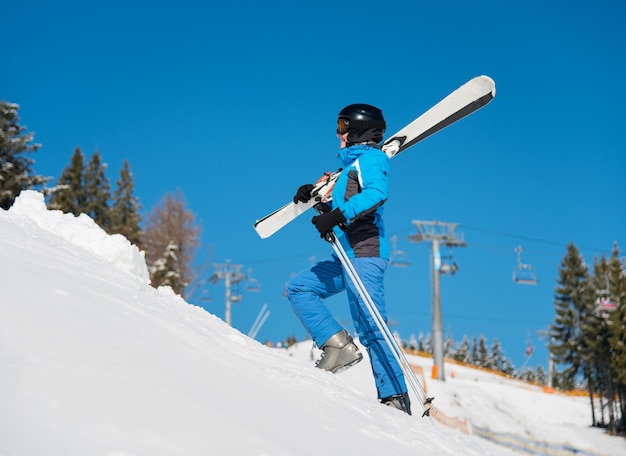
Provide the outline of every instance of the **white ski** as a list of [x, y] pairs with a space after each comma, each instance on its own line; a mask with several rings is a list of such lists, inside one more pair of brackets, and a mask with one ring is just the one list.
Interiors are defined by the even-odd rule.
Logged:
[[[442, 100], [391, 137], [384, 141], [382, 148], [388, 156], [392, 158], [435, 133], [479, 109], [489, 103], [495, 97], [495, 82], [487, 76], [478, 76], [465, 83]], [[326, 174], [315, 186], [312, 192], [312, 198], [306, 203], [295, 203], [291, 202], [255, 222], [253, 227], [262, 239], [269, 237], [320, 201], [324, 202], [330, 200], [333, 186], [338, 177], [340, 172]]]

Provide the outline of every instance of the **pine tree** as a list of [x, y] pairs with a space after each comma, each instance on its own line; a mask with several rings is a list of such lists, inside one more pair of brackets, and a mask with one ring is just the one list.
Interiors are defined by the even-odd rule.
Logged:
[[536, 382], [545, 387], [547, 378], [545, 371], [541, 365], [539, 365], [536, 370]]
[[470, 345], [469, 340], [467, 335], [465, 335], [462, 341], [455, 350], [453, 358], [458, 361], [466, 364], [470, 364]]
[[515, 367], [511, 360], [510, 361], [507, 357], [503, 358], [502, 363], [500, 368], [501, 372], [502, 372], [508, 375], [514, 375], [515, 371]]
[[526, 368], [524, 369], [518, 373], [517, 378], [524, 381], [529, 382], [535, 382], [537, 378], [535, 371], [531, 368]]
[[85, 170], [84, 157], [80, 147], [76, 147], [72, 156], [70, 164], [63, 170], [57, 184], [51, 191], [51, 196], [48, 205], [49, 209], [60, 210], [65, 213], [70, 213], [78, 216], [86, 210]]
[[417, 350], [423, 353], [427, 352], [426, 351], [426, 349], [424, 341], [424, 337], [423, 333], [420, 332], [420, 333], [418, 337]]
[[478, 347], [477, 360], [478, 366], [484, 368], [489, 368], [489, 351], [488, 351], [486, 338], [482, 334], [479, 339]]
[[170, 244], [177, 246], [177, 257], [176, 270], [171, 272], [179, 273], [181, 284], [181, 290], [174, 290], [181, 293], [188, 284], [192, 282], [192, 264], [196, 249], [199, 243], [200, 227], [196, 222], [195, 216], [187, 207], [184, 196], [179, 189], [175, 194], [167, 193], [161, 203], [152, 210], [147, 216], [147, 222], [142, 242], [142, 246], [146, 253], [146, 261], [150, 269], [161, 258]]
[[444, 346], [444, 357], [449, 357], [454, 354], [455, 342], [452, 336], [452, 335], [449, 334], [445, 339]]
[[568, 379], [567, 383], [573, 385], [576, 375], [583, 369], [585, 348], [582, 333], [584, 323], [593, 310], [593, 291], [590, 285], [588, 268], [575, 245], [571, 242], [567, 247], [567, 253], [561, 263], [554, 304], [556, 313], [554, 322], [550, 325], [551, 341], [550, 350], [554, 355], [555, 361], [565, 366], [564, 375]]
[[111, 225], [109, 204], [110, 194], [110, 183], [105, 173], [107, 165], [102, 162], [100, 153], [96, 150], [92, 155], [86, 167], [85, 174], [85, 207], [83, 212], [90, 216], [98, 225], [108, 232]]
[[610, 341], [610, 345], [613, 357], [611, 361], [615, 374], [615, 379], [617, 383], [623, 387], [626, 387], [626, 272], [624, 268], [626, 264], [622, 264], [619, 258], [619, 249], [615, 244], [607, 268], [607, 272], [609, 279], [611, 299], [617, 304], [617, 308], [610, 315], [607, 321], [612, 330]]
[[110, 228], [109, 233], [114, 234], [122, 234], [132, 243], [141, 247], [141, 216], [140, 212], [141, 206], [138, 199], [134, 195], [134, 182], [128, 161], [124, 160], [119, 179], [116, 183], [116, 188], [113, 197], [113, 201], [110, 213]]
[[410, 350], [417, 350], [417, 340], [414, 334], [411, 334], [408, 346]]
[[600, 305], [603, 299], [607, 299], [610, 294], [608, 274], [608, 262], [603, 255], [600, 260], [594, 261], [594, 273], [590, 283], [594, 293], [594, 310], [586, 319], [581, 329], [581, 334], [585, 350], [581, 354], [585, 362], [585, 369], [592, 414], [592, 425], [596, 425], [594, 396], [598, 393], [610, 398], [613, 394], [614, 385], [612, 377], [610, 337], [611, 329], [606, 320], [606, 316]]
[[495, 370], [500, 371], [502, 367], [503, 361], [503, 356], [501, 347], [499, 342], [497, 338], [495, 338], [491, 347], [491, 352], [489, 360], [489, 368]]
[[180, 270], [180, 266], [177, 254], [178, 247], [174, 244], [170, 242], [163, 253], [163, 256], [155, 261], [149, 268], [152, 284], [154, 287], [165, 286], [171, 287], [174, 292], [180, 295], [182, 295], [184, 288], [184, 283], [179, 272]]
[[40, 148], [39, 144], [31, 143], [34, 139], [34, 133], [26, 133], [26, 127], [20, 126], [18, 113], [19, 105], [0, 100], [0, 208], [7, 210], [11, 207], [15, 199], [22, 190], [35, 188], [46, 184], [50, 179], [33, 173], [34, 160], [24, 155], [35, 152]]
[[613, 247], [607, 267], [607, 275], [609, 279], [609, 292], [610, 298], [617, 306], [615, 310], [611, 312], [606, 321], [610, 330], [609, 343], [611, 356], [610, 360], [611, 386], [611, 398], [616, 398], [617, 402], [615, 408], [611, 402], [610, 407], [616, 409], [616, 415], [610, 423], [612, 433], [617, 433], [626, 431], [626, 324], [626, 264], [619, 259], [620, 252], [616, 243]]
[[298, 343], [297, 337], [294, 335], [288, 336], [285, 342], [285, 347], [288, 348], [289, 348]]
[[433, 354], [433, 341], [432, 336], [429, 332], [425, 337], [424, 342], [424, 352], [429, 354]]
[[477, 341], [475, 336], [472, 336], [471, 345], [470, 364], [475, 366], [479, 365], [479, 361], [478, 346]]

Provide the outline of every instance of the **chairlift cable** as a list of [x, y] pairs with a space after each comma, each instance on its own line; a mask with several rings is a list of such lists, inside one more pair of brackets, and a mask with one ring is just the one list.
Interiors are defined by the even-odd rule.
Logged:
[[[514, 238], [531, 242], [540, 243], [557, 246], [561, 247], [565, 245], [563, 242], [527, 236], [514, 233], [505, 232], [493, 230], [462, 224], [461, 227], [466, 230], [471, 230], [499, 236], [508, 237]], [[581, 250], [590, 250], [604, 253], [608, 250], [595, 247], [585, 246], [576, 246]]]

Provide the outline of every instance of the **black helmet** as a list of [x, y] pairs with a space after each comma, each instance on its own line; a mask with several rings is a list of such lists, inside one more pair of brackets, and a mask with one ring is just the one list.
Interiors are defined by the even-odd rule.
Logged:
[[337, 134], [343, 134], [348, 132], [348, 142], [351, 143], [373, 142], [378, 143], [382, 142], [386, 126], [382, 111], [374, 106], [366, 104], [352, 104], [342, 109], [339, 113], [337, 123], [338, 123]]

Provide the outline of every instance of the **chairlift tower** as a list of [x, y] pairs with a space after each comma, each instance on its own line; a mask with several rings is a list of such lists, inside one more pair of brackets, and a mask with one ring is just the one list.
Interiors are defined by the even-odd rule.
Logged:
[[442, 271], [442, 266], [440, 250], [441, 245], [448, 247], [467, 247], [462, 234], [455, 231], [459, 223], [451, 223], [436, 221], [425, 221], [415, 220], [411, 222], [417, 227], [417, 234], [409, 235], [408, 240], [415, 243], [426, 241], [430, 241], [432, 246], [431, 255], [432, 297], [432, 322], [433, 344], [433, 357], [437, 372], [437, 380], [445, 380], [444, 365], [444, 347], [443, 326], [440, 297], [440, 273], [446, 273], [446, 269]]
[[231, 304], [234, 302], [240, 302], [242, 298], [241, 294], [232, 292], [231, 288], [249, 277], [240, 272], [244, 265], [238, 264], [233, 264], [228, 261], [226, 263], [216, 264], [213, 265], [215, 271], [209, 280], [213, 285], [223, 279], [225, 282], [225, 314], [224, 319], [226, 324], [232, 327], [231, 320]]

